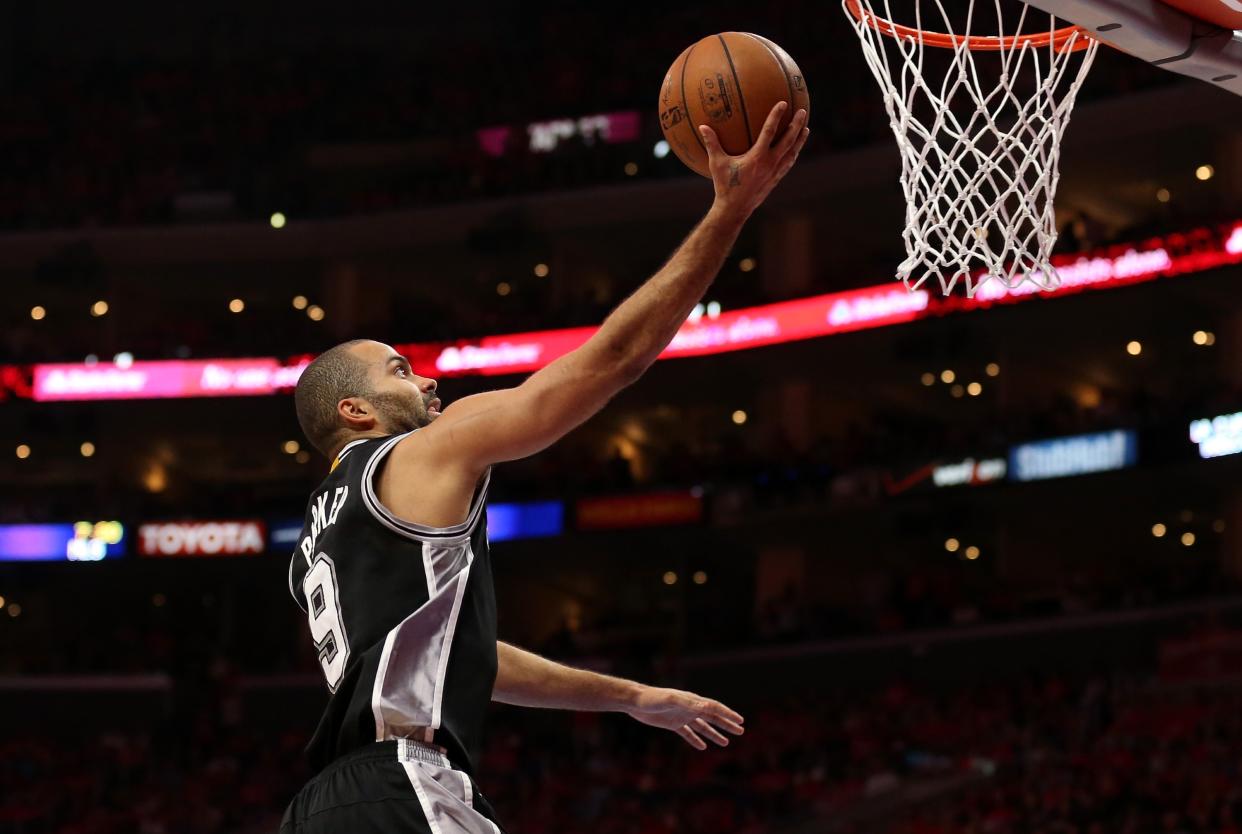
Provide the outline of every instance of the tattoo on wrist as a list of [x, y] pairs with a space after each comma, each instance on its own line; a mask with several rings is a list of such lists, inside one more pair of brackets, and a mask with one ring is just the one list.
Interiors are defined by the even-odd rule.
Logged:
[[728, 183], [730, 188], [740, 186], [741, 184], [741, 164], [736, 162], [730, 164], [730, 175]]

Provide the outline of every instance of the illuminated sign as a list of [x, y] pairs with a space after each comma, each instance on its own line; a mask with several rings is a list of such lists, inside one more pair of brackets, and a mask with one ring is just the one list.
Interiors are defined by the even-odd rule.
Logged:
[[[1011, 290], [994, 281], [984, 282], [973, 299], [959, 296], [942, 297], [921, 289], [911, 293], [895, 283], [724, 312], [715, 317], [693, 316], [682, 326], [660, 359], [710, 355], [875, 328], [1037, 298], [1051, 298], [1242, 263], [1242, 224], [1225, 228], [1170, 235], [1139, 246], [1117, 247], [1101, 253], [1057, 260], [1062, 283], [1058, 290], [1043, 292], [1026, 282]], [[134, 362], [126, 367], [109, 364], [62, 364], [33, 366], [33, 386], [22, 368], [0, 367], [0, 388], [7, 394], [44, 401], [259, 395], [291, 390], [309, 360], [305, 358], [283, 362], [273, 358]], [[585, 343], [598, 328], [583, 327], [491, 336], [475, 340], [397, 345], [418, 371], [439, 377], [516, 374], [535, 371]]]
[[259, 359], [141, 361], [122, 366], [110, 363], [87, 364], [48, 364], [35, 366], [33, 396], [40, 401], [169, 398], [264, 395], [293, 387], [307, 363], [285, 366], [272, 357]]
[[1189, 429], [1190, 440], [1197, 445], [1201, 459], [1208, 459], [1235, 454], [1242, 452], [1242, 412], [1196, 420], [1191, 423]]
[[1115, 430], [1106, 432], [1066, 437], [1014, 446], [1009, 455], [1010, 478], [1017, 481], [1030, 481], [1080, 475], [1122, 469], [1137, 462], [1137, 436], [1132, 430]]
[[1007, 471], [1007, 461], [1002, 458], [976, 460], [971, 457], [959, 462], [934, 466], [932, 470], [932, 481], [936, 487], [944, 487], [964, 485], [980, 485], [1003, 479]]
[[[571, 118], [561, 118], [529, 123], [526, 127], [529, 152], [544, 153], [554, 151], [560, 143], [576, 137], [584, 144], [591, 145], [597, 141], [610, 144], [639, 140], [641, 133], [641, 121], [638, 111], [623, 111]], [[508, 126], [498, 126], [477, 130], [476, 137], [480, 150], [492, 157], [500, 157], [513, 150], [512, 143], [517, 130]]]
[[488, 540], [492, 542], [554, 536], [561, 534], [564, 528], [564, 504], [558, 501], [527, 503], [506, 503], [488, 504], [487, 509]]
[[273, 551], [282, 551], [292, 549], [296, 546], [300, 537], [304, 522], [300, 519], [295, 520], [285, 520], [268, 523], [268, 539], [269, 549]]
[[261, 554], [265, 550], [265, 530], [263, 522], [256, 520], [183, 522], [153, 523], [140, 525], [138, 532], [138, 552], [144, 556], [166, 557], [173, 556], [207, 556]]
[[0, 525], [0, 561], [97, 561], [121, 555], [125, 547], [124, 525], [117, 521], [81, 522], [69, 524], [36, 524]]
[[666, 492], [584, 499], [578, 502], [576, 508], [577, 528], [584, 530], [599, 530], [696, 523], [702, 519], [703, 507], [701, 498], [688, 492]]

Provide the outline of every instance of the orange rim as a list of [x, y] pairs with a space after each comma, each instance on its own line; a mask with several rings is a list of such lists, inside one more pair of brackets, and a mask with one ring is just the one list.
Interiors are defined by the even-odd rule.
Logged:
[[1077, 51], [1087, 48], [1091, 44], [1090, 33], [1082, 27], [1072, 25], [1049, 32], [1027, 35], [999, 36], [966, 36], [928, 31], [895, 23], [871, 13], [864, 12], [858, 0], [846, 0], [846, 7], [856, 19], [886, 36], [920, 40], [925, 45], [943, 48], [956, 48], [964, 44], [971, 51], [1007, 51], [1029, 44], [1034, 48], [1050, 46], [1059, 51], [1065, 51], [1067, 43], [1077, 35], [1081, 35], [1068, 50]]

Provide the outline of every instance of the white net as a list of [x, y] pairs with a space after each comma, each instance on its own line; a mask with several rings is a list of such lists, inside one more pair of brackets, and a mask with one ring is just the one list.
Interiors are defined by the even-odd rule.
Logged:
[[[1059, 178], [1059, 146], [1079, 89], [1095, 57], [1099, 43], [1076, 31], [1059, 38], [1045, 37], [1045, 46], [1028, 37], [1029, 29], [1047, 19], [1046, 37], [1056, 30], [1056, 20], [1014, 0], [995, 0], [995, 19], [987, 0], [969, 0], [965, 11], [951, 16], [943, 0], [910, 0], [897, 10], [909, 17], [895, 21], [891, 0], [842, 0], [848, 17], [859, 35], [867, 61], [882, 90], [890, 124], [899, 145], [902, 162], [901, 184], [907, 204], [904, 240], [907, 255], [895, 275], [912, 291], [934, 276], [947, 296], [961, 281], [969, 297], [989, 278], [1013, 287], [1027, 280], [1046, 290], [1059, 286], [1059, 275], [1048, 260], [1057, 237], [1053, 201]], [[971, 27], [986, 27], [986, 37], [973, 35]], [[946, 38], [923, 31], [926, 27], [955, 37]], [[1002, 4], [1011, 9], [1010, 21], [1004, 19]]]

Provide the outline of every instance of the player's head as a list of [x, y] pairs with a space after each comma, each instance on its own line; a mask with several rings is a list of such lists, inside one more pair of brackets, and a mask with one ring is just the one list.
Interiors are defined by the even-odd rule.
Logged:
[[330, 458], [344, 445], [359, 435], [400, 433], [425, 426], [439, 415], [440, 401], [435, 395], [436, 381], [413, 374], [407, 360], [388, 345], [374, 341], [358, 339], [340, 344], [317, 356], [302, 373], [295, 390], [295, 407], [302, 430], [314, 447]]

